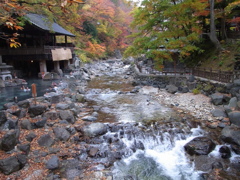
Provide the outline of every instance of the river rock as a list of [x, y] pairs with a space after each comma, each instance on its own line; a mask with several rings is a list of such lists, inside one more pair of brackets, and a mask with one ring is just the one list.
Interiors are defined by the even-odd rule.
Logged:
[[55, 94], [51, 96], [49, 101], [50, 101], [51, 104], [56, 104], [64, 101], [64, 95], [62, 94], [53, 93]]
[[13, 149], [14, 149], [14, 148], [17, 144], [18, 143], [19, 133], [20, 133], [19, 130], [11, 130], [7, 132], [0, 140], [0, 149], [4, 150], [5, 151], [9, 151]]
[[22, 119], [20, 125], [22, 129], [32, 130], [30, 129], [32, 129], [32, 125], [30, 121], [28, 119], [24, 119], [23, 121]]
[[234, 152], [239, 155], [240, 155], [240, 146], [235, 144], [231, 144], [231, 147]]
[[4, 124], [7, 120], [6, 111], [2, 110], [4, 111], [0, 111], [0, 126]]
[[179, 90], [177, 89], [179, 88], [174, 85], [167, 85], [166, 88], [167, 92], [172, 93], [170, 94], [174, 94]]
[[195, 138], [186, 144], [184, 147], [187, 153], [192, 156], [193, 155], [206, 155], [208, 154], [214, 149], [216, 145], [210, 138], [206, 137], [197, 137]]
[[234, 111], [236, 112], [231, 112], [228, 114], [230, 122], [235, 125], [239, 126], [240, 128], [240, 112], [238, 111]]
[[221, 132], [221, 138], [224, 142], [232, 144], [236, 144], [236, 145], [240, 146], [240, 127], [235, 125], [230, 125], [232, 126], [227, 126], [224, 128], [223, 129]]
[[47, 107], [44, 105], [38, 104], [40, 105], [31, 105], [28, 110], [28, 112], [30, 116], [30, 117], [34, 117], [40, 115], [41, 115], [46, 111]]
[[25, 136], [25, 139], [30, 142], [36, 137], [36, 134], [34, 132], [30, 132], [29, 134]]
[[221, 105], [225, 103], [229, 102], [230, 98], [230, 97], [224, 94], [220, 93], [215, 93], [210, 96], [211, 98], [212, 103], [215, 105]]
[[227, 159], [231, 157], [231, 151], [229, 147], [227, 146], [222, 146], [219, 150], [220, 153], [222, 158], [225, 159]]
[[28, 108], [30, 106], [30, 102], [27, 100], [22, 100], [24, 101], [20, 101], [16, 104], [20, 107], [23, 108]]
[[81, 162], [76, 159], [70, 159], [68, 160], [62, 160], [61, 163], [60, 172], [62, 172], [61, 175], [62, 178], [65, 178], [69, 180], [79, 179], [80, 176], [82, 172], [83, 168], [84, 167], [80, 167], [82, 166], [82, 162]]
[[55, 155], [51, 157], [46, 164], [46, 168], [50, 170], [54, 170], [59, 168], [59, 158]]
[[16, 103], [14, 102], [10, 102], [8, 103], [7, 103], [3, 105], [4, 109], [9, 109], [13, 106], [16, 106]]
[[195, 76], [191, 75], [188, 77], [188, 81], [190, 82], [194, 82], [195, 80]]
[[54, 139], [48, 134], [44, 134], [46, 135], [43, 135], [39, 138], [38, 143], [40, 146], [51, 147], [54, 143]]
[[37, 122], [32, 123], [32, 127], [35, 129], [39, 128], [43, 128], [45, 125], [47, 121], [47, 118], [45, 117], [41, 118], [39, 118], [35, 120]]
[[5, 126], [5, 129], [18, 129], [18, 119], [17, 118], [13, 116], [13, 117], [10, 116], [4, 126]]
[[233, 83], [234, 86], [240, 86], [240, 79], [235, 79]]
[[19, 144], [17, 147], [19, 150], [25, 152], [27, 155], [29, 153], [30, 149], [30, 143], [25, 143], [27, 144]]
[[25, 109], [17, 109], [19, 110], [12, 113], [12, 114], [16, 116], [20, 119], [26, 116], [27, 114], [27, 110]]
[[5, 159], [1, 159], [0, 162], [0, 171], [6, 175], [8, 175], [19, 170], [23, 168], [27, 162], [27, 157], [26, 155], [18, 154], [19, 155], [9, 157]]
[[42, 115], [48, 119], [53, 120], [55, 120], [59, 118], [59, 113], [56, 111], [49, 111], [43, 114], [45, 115]]
[[66, 110], [69, 109], [70, 105], [71, 104], [63, 103], [59, 103], [57, 104], [56, 105], [56, 109], [62, 110]]
[[107, 131], [107, 125], [102, 123], [93, 123], [89, 125], [83, 127], [82, 131], [83, 131], [84, 136], [93, 137], [95, 137], [106, 133]]
[[99, 151], [99, 149], [95, 147], [91, 147], [88, 153], [89, 156], [92, 157], [96, 156], [97, 152]]
[[59, 115], [60, 119], [68, 121], [68, 122], [73, 124], [75, 122], [75, 118], [72, 111], [68, 110], [63, 110], [61, 111], [60, 111]]
[[229, 102], [228, 107], [234, 109], [236, 109], [238, 100], [237, 101], [237, 97], [232, 97]]
[[214, 117], [227, 117], [227, 114], [226, 114], [224, 109], [220, 109], [218, 108], [211, 111], [211, 112]]
[[70, 138], [70, 134], [65, 128], [61, 127], [57, 127], [53, 129], [55, 135], [58, 140], [62, 141], [66, 141]]
[[90, 122], [95, 121], [97, 120], [97, 117], [91, 116], [86, 116], [81, 119], [84, 121], [92, 121]]
[[86, 102], [85, 101], [85, 96], [82, 94], [76, 94], [75, 97], [76, 101], [82, 103]]

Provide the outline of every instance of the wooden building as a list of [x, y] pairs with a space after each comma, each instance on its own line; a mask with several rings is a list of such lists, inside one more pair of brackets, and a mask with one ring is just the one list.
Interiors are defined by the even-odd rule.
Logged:
[[[27, 22], [23, 30], [18, 32], [20, 35], [17, 41], [21, 43], [21, 47], [17, 48], [10, 48], [6, 41], [0, 39], [0, 61], [13, 66], [15, 70], [20, 70], [26, 75], [31, 77], [45, 74], [48, 72], [54, 72], [61, 73], [64, 68], [67, 68], [74, 56], [74, 45], [68, 42], [68, 37], [74, 37], [76, 36], [66, 30], [55, 22], [49, 22], [46, 17], [41, 15], [35, 14], [27, 14], [26, 16]], [[11, 33], [10, 30], [5, 27], [1, 27], [0, 32], [7, 32]], [[57, 41], [61, 38], [61, 43]]]

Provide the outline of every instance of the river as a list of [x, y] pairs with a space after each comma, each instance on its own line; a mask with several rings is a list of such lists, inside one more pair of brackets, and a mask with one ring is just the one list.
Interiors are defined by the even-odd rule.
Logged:
[[[122, 133], [121, 142], [122, 146], [117, 149], [120, 153], [124, 151], [122, 160], [115, 162], [112, 168], [113, 175], [113, 179], [120, 180], [124, 179], [145, 180], [195, 180], [200, 179], [200, 171], [194, 169], [194, 163], [189, 160], [184, 150], [184, 145], [195, 137], [204, 135], [204, 131], [198, 127], [192, 128], [185, 123], [181, 122], [181, 118], [178, 118], [176, 113], [171, 109], [160, 104], [150, 94], [132, 93], [133, 87], [130, 80], [122, 75], [125, 75], [120, 68], [117, 63], [111, 66], [113, 74], [103, 74], [89, 82], [88, 87], [89, 88], [85, 96], [90, 106], [94, 107], [98, 106], [99, 112], [98, 122], [127, 124], [125, 128], [117, 133], [120, 137]], [[107, 136], [113, 139], [116, 137], [116, 132], [109, 132]], [[145, 126], [145, 123], [153, 124], [150, 126]], [[134, 124], [138, 123], [139, 127], [134, 125]]]
[[[238, 162], [239, 156], [233, 153], [231, 158], [224, 160], [220, 157], [219, 149], [222, 145], [219, 143], [211, 154], [202, 156], [189, 156], [186, 152], [184, 146], [196, 137], [208, 136], [217, 142], [218, 136], [214, 135], [213, 131], [209, 131], [199, 126], [193, 117], [183, 113], [184, 116], [174, 109], [161, 104], [152, 94], [157, 92], [157, 88], [152, 87], [143, 90], [143, 87], [132, 87], [133, 78], [130, 72], [130, 65], [126, 65], [121, 61], [112, 61], [100, 62], [86, 66], [92, 77], [85, 88], [84, 97], [86, 101], [85, 107], [92, 110], [91, 114], [95, 114], [97, 118], [96, 123], [103, 123], [106, 127], [107, 131], [102, 135], [92, 138], [81, 139], [79, 154], [76, 155], [78, 163], [88, 164], [94, 172], [88, 176], [88, 171], [83, 175], [84, 179], [102, 179], [110, 177], [115, 180], [200, 180], [207, 179], [204, 174], [210, 173], [214, 162], [222, 162], [226, 168], [226, 172], [233, 175], [231, 179], [237, 179], [239, 174], [237, 168], [229, 165], [232, 162]], [[18, 87], [1, 88], [1, 103], [7, 102], [15, 96], [20, 100], [31, 97], [31, 92], [24, 92]], [[37, 88], [38, 96], [42, 96], [53, 82], [38, 80], [27, 80], [29, 88], [32, 83], [37, 83]], [[96, 172], [107, 172], [108, 175], [99, 177]], [[220, 175], [224, 179], [228, 179], [228, 174]], [[83, 114], [89, 116], [89, 112], [82, 111]], [[80, 169], [71, 169], [71, 173], [74, 170], [78, 172]], [[95, 124], [91, 121], [90, 124]], [[65, 172], [58, 172], [60, 174]]]
[[[207, 156], [202, 156], [196, 157], [196, 161], [185, 152], [184, 146], [193, 139], [197, 137], [207, 136], [217, 141], [216, 131], [203, 129], [196, 123], [190, 122], [196, 120], [193, 118], [183, 118], [174, 110], [161, 104], [149, 93], [145, 91], [141, 91], [141, 86], [136, 93], [132, 93], [134, 88], [131, 84], [132, 80], [130, 76], [126, 78], [127, 70], [121, 62], [114, 62], [116, 63], [96, 64], [98, 77], [91, 80], [88, 85], [88, 90], [85, 96], [88, 102], [90, 107], [97, 107], [99, 115], [98, 120], [99, 122], [120, 124], [121, 128], [117, 131], [109, 131], [103, 138], [111, 139], [111, 146], [116, 147], [110, 150], [115, 150], [121, 154], [121, 160], [116, 161], [111, 169], [114, 180], [195, 180], [207, 179], [204, 174], [208, 174], [212, 168], [212, 164], [224, 161], [221, 156], [218, 150], [223, 145], [217, 145], [216, 149]], [[228, 162], [237, 163], [240, 156], [232, 152], [232, 156]], [[232, 173], [236, 173], [236, 169], [229, 166], [228, 171]], [[120, 137], [117, 142], [113, 143], [116, 137]], [[225, 178], [229, 175], [223, 174], [222, 177]], [[235, 179], [238, 175], [229, 177]]]

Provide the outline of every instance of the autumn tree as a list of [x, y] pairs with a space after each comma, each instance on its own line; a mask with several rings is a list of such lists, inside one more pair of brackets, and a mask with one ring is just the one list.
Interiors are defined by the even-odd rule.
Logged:
[[11, 47], [17, 47], [21, 45], [17, 40], [18, 33], [16, 33], [18, 30], [22, 30], [24, 25], [24, 21], [27, 21], [22, 17], [28, 12], [33, 12], [42, 14], [47, 15], [50, 17], [54, 17], [56, 13], [57, 12], [66, 13], [71, 6], [75, 4], [84, 4], [84, 0], [50, 0], [52, 1], [44, 0], [1, 0], [0, 3], [0, 25], [5, 26], [12, 30], [16, 32], [9, 34], [5, 32], [0, 32], [0, 38], [6, 40], [6, 41], [10, 46]]
[[[84, 38], [85, 42], [85, 48], [83, 47], [89, 55], [96, 51], [90, 51], [90, 45], [94, 45], [99, 48], [99, 52], [102, 52], [101, 56], [111, 55], [115, 49], [124, 49], [127, 45], [126, 36], [132, 31], [128, 28], [131, 21], [130, 14], [131, 8], [125, 3], [121, 0], [89, 0], [83, 7], [83, 8], [79, 10], [79, 14], [81, 14], [80, 22], [82, 23], [80, 30], [87, 35], [92, 35], [87, 39]], [[95, 54], [98, 59], [100, 54]], [[105, 51], [101, 50], [105, 49]]]
[[198, 47], [196, 43], [200, 41], [200, 35], [202, 32], [198, 13], [206, 8], [207, 4], [201, 1], [185, 0], [181, 1], [167, 0], [144, 0], [141, 5], [134, 12], [134, 20], [131, 27], [138, 29], [138, 32], [132, 35], [135, 39], [132, 46], [129, 47], [125, 53], [125, 55], [131, 55], [136, 56], [140, 54], [144, 54], [149, 57], [155, 60], [159, 63], [161, 63], [165, 60], [173, 60], [173, 54], [178, 53], [180, 58], [183, 59], [189, 56], [196, 51], [201, 51]]

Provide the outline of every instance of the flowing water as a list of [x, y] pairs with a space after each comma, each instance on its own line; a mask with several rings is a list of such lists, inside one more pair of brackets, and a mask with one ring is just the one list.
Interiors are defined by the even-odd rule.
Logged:
[[[200, 179], [199, 172], [194, 170], [194, 164], [192, 163], [186, 158], [183, 146], [192, 139], [197, 136], [201, 136], [203, 133], [200, 128], [191, 129], [191, 133], [187, 133], [183, 131], [174, 135], [168, 132], [155, 131], [154, 135], [141, 137], [136, 137], [130, 140], [128, 137], [124, 137], [123, 140], [127, 146], [127, 147], [131, 147], [134, 142], [142, 142], [144, 149], [142, 150], [138, 150], [131, 155], [116, 163], [113, 170], [114, 175], [114, 179], [119, 180], [123, 179], [146, 180], [195, 180]], [[169, 130], [173, 129], [169, 127], [168, 131]]]
[[[114, 180], [195, 180], [200, 179], [201, 172], [196, 170], [194, 164], [188, 159], [184, 150], [184, 145], [195, 137], [204, 135], [204, 131], [197, 127], [192, 129], [188, 126], [187, 122], [182, 123], [181, 120], [173, 110], [160, 104], [149, 94], [135, 93], [129, 93], [134, 88], [125, 79], [103, 76], [90, 82], [88, 87], [90, 88], [86, 95], [88, 101], [90, 106], [97, 106], [99, 110], [99, 114], [98, 121], [108, 123], [119, 122], [123, 124], [132, 124], [129, 130], [124, 126], [120, 141], [124, 147], [123, 159], [114, 163], [114, 167], [112, 169]], [[137, 130], [133, 123], [145, 124], [147, 123], [151, 125], [146, 128], [141, 129], [141, 125]], [[162, 122], [156, 126], [152, 124], [160, 122]], [[121, 147], [115, 150], [121, 152]], [[112, 135], [114, 139], [114, 132]]]

